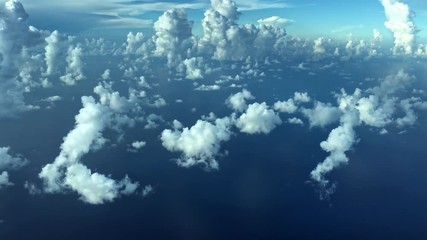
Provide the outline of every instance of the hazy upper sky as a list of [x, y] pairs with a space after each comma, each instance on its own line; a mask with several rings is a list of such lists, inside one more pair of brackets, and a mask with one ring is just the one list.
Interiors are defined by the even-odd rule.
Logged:
[[[176, 1], [164, 1], [142, 0], [138, 1], [112, 0], [99, 1], [91, 0], [66, 0], [60, 1], [40, 0], [36, 2], [32, 0], [21, 0], [31, 17], [30, 23], [43, 29], [53, 30], [57, 29], [79, 35], [110, 37], [120, 35], [131, 30], [136, 30], [149, 33], [152, 31], [152, 25], [164, 10], [172, 8], [186, 8], [190, 19], [194, 21], [194, 34], [200, 34], [201, 30], [200, 23], [204, 12], [209, 6], [209, 0], [187, 1], [180, 0]], [[374, 28], [378, 29], [386, 38], [391, 38], [391, 34], [384, 26], [385, 17], [384, 9], [379, 0], [362, 0], [358, 1], [340, 0], [323, 0], [319, 1], [307, 0], [291, 0], [287, 1], [281, 0], [243, 0], [235, 2], [243, 13], [240, 19], [241, 23], [255, 23], [260, 19], [276, 16], [290, 20], [285, 26], [289, 34], [307, 37], [317, 37], [321, 36], [346, 39], [351, 34], [356, 38], [364, 38], [371, 37]], [[427, 35], [424, 29], [427, 18], [427, 1], [421, 0], [408, 0], [404, 2], [409, 5], [414, 15], [414, 21], [419, 30], [418, 39], [423, 42]]]

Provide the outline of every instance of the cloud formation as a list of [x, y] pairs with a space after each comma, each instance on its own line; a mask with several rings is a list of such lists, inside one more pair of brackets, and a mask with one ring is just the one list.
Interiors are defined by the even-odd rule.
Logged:
[[408, 54], [412, 54], [414, 49], [416, 29], [415, 25], [412, 19], [413, 14], [407, 4], [403, 3], [399, 0], [380, 0], [384, 8], [387, 20], [384, 24], [393, 34], [394, 38], [394, 45], [393, 52], [396, 54], [401, 53]]
[[261, 133], [266, 134], [270, 133], [276, 126], [281, 124], [282, 121], [276, 112], [268, 107], [266, 103], [254, 103], [249, 105], [245, 113], [242, 114], [236, 121], [236, 125], [240, 130], [242, 132], [250, 134], [257, 134]]
[[64, 191], [68, 189], [75, 191], [80, 194], [80, 199], [91, 204], [100, 204], [105, 202], [109, 202], [120, 196], [125, 189], [134, 188], [139, 183], [132, 183], [127, 177], [121, 181], [117, 181], [98, 173], [94, 173], [81, 163], [81, 158], [89, 152], [99, 150], [108, 141], [102, 135], [104, 129], [114, 127], [114, 121], [118, 121], [118, 124], [127, 119], [113, 114], [123, 110], [123, 106], [119, 103], [123, 98], [113, 93], [107, 93], [105, 88], [99, 87], [94, 90], [99, 93], [101, 99], [98, 104], [94, 98], [85, 96], [81, 98], [83, 107], [75, 117], [76, 123], [74, 129], [67, 134], [61, 146], [61, 152], [56, 158], [54, 162], [43, 167], [39, 175], [44, 184], [44, 191], [50, 193], [56, 193]]
[[175, 129], [172, 130], [168, 129], [164, 130], [161, 135], [162, 145], [168, 150], [174, 152], [182, 152], [181, 158], [177, 159], [177, 165], [188, 168], [197, 165], [201, 165], [208, 170], [215, 170], [219, 168], [219, 165], [216, 159], [220, 153], [220, 149], [221, 143], [229, 140], [231, 136], [231, 132], [232, 122], [230, 118], [226, 117], [217, 119], [212, 122], [202, 120], [198, 120], [191, 128]]

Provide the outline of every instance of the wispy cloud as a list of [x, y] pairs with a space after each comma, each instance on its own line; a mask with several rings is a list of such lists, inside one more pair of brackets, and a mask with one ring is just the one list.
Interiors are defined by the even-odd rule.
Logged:
[[364, 27], [364, 26], [360, 24], [358, 25], [349, 25], [345, 26], [335, 29], [331, 30], [331, 33], [339, 33], [349, 31], [356, 29], [360, 29]]

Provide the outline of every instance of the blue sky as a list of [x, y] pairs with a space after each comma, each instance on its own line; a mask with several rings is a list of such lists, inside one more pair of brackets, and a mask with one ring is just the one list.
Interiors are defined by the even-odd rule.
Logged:
[[[106, 37], [121, 35], [129, 31], [141, 31], [149, 34], [152, 33], [152, 24], [164, 10], [176, 7], [186, 8], [190, 19], [194, 21], [194, 33], [199, 34], [201, 30], [200, 22], [203, 17], [203, 13], [209, 6], [209, 0], [193, 1], [175, 1], [163, 2], [147, 0], [139, 1], [110, 0], [104, 1], [84, 0], [67, 0], [55, 2], [44, 0], [35, 2], [31, 0], [23, 0], [22, 2], [29, 13], [33, 24], [43, 29], [53, 30], [57, 29], [78, 35]], [[243, 13], [240, 19], [240, 23], [255, 23], [260, 19], [275, 16], [295, 21], [285, 27], [291, 35], [314, 38], [321, 36], [342, 39], [347, 39], [350, 33], [355, 38], [370, 38], [374, 28], [378, 29], [386, 39], [391, 38], [391, 34], [384, 26], [385, 17], [383, 8], [380, 1], [374, 0], [353, 1], [345, 0], [324, 0], [320, 1], [306, 0], [297, 1], [293, 0], [286, 1], [280, 0], [269, 1], [251, 0], [236, 1], [239, 8]], [[423, 44], [427, 35], [423, 29], [427, 20], [427, 2], [420, 0], [408, 0], [403, 1], [410, 6], [415, 15], [414, 22], [421, 31], [417, 34], [419, 39]]]

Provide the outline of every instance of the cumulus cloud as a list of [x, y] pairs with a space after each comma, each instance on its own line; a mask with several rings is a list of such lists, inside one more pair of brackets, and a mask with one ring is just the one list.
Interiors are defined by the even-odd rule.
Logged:
[[46, 75], [51, 75], [55, 73], [58, 69], [58, 66], [59, 58], [61, 54], [61, 37], [58, 31], [53, 31], [49, 36], [45, 38], [45, 40], [47, 44], [45, 48], [45, 60], [47, 68], [46, 69]]
[[393, 50], [394, 54], [401, 53], [408, 54], [412, 54], [414, 46], [415, 40], [416, 28], [414, 23], [412, 19], [413, 14], [407, 4], [403, 3], [399, 0], [380, 0], [384, 8], [387, 20], [384, 24], [393, 34], [394, 38], [394, 46]]
[[[321, 143], [321, 148], [330, 154], [323, 162], [319, 163], [315, 169], [311, 172], [311, 177], [314, 182], [318, 184], [320, 192], [320, 197], [326, 199], [335, 191], [335, 184], [331, 184], [326, 178], [326, 175], [333, 170], [349, 161], [346, 152], [350, 151], [357, 142], [355, 128], [364, 124], [369, 126], [378, 128], [380, 134], [387, 134], [388, 132], [384, 127], [394, 123], [399, 127], [402, 127], [414, 124], [417, 119], [415, 111], [418, 105], [424, 103], [418, 98], [414, 97], [398, 101], [397, 93], [406, 89], [415, 78], [401, 69], [396, 74], [392, 74], [380, 80], [379, 85], [364, 91], [356, 89], [353, 94], [348, 94], [343, 90], [337, 95], [338, 103], [338, 107], [327, 106], [329, 112], [333, 113], [337, 111], [336, 116], [340, 116], [340, 125], [331, 131], [327, 140]], [[310, 122], [320, 117], [312, 117], [318, 114], [321, 115], [327, 112], [322, 110], [313, 115], [315, 111], [306, 109], [302, 112], [307, 116], [312, 115]], [[395, 118], [397, 105], [399, 106], [404, 114], [404, 117]], [[320, 109], [324, 108], [323, 103], [316, 108]]]
[[204, 67], [203, 62], [203, 58], [199, 57], [198, 58], [192, 57], [194, 58], [186, 59], [183, 62], [183, 63], [186, 69], [186, 78], [191, 80], [202, 79], [203, 79], [203, 71]]
[[248, 90], [244, 89], [242, 91], [232, 95], [230, 95], [226, 101], [227, 106], [234, 110], [235, 111], [242, 112], [246, 110], [247, 109], [247, 105], [246, 101], [255, 99], [255, 98]]
[[289, 113], [289, 114], [294, 113], [298, 110], [299, 106], [298, 105], [302, 103], [306, 103], [311, 101], [311, 99], [308, 94], [307, 92], [294, 92], [294, 97], [289, 99], [286, 101], [277, 101], [273, 106], [276, 111], [282, 112]]
[[138, 187], [138, 183], [131, 183], [127, 177], [121, 181], [118, 182], [103, 175], [98, 173], [92, 173], [90, 169], [85, 166], [81, 164], [73, 164], [68, 167], [66, 173], [64, 184], [74, 190], [80, 194], [80, 199], [85, 202], [92, 204], [101, 204], [105, 202], [111, 202], [121, 194], [127, 195], [135, 192], [136, 188]]
[[124, 54], [137, 54], [141, 53], [143, 44], [144, 36], [141, 32], [136, 33], [135, 35], [131, 32], [129, 32], [127, 36], [127, 37]]
[[344, 164], [347, 164], [349, 160], [347, 156], [346, 157], [346, 152], [350, 150], [357, 141], [356, 134], [355, 134], [353, 122], [347, 122], [349, 118], [351, 118], [354, 116], [344, 115], [340, 126], [332, 130], [329, 135], [327, 140], [320, 143], [320, 145], [323, 150], [330, 153], [330, 154], [323, 162], [318, 164], [315, 169], [311, 173], [311, 178], [319, 184], [321, 188], [321, 198], [327, 198], [333, 193], [335, 186], [329, 186], [329, 180], [325, 179], [325, 175], [334, 169]]
[[328, 125], [338, 121], [341, 115], [341, 111], [336, 107], [328, 103], [316, 102], [315, 103], [314, 108], [310, 109], [303, 108], [302, 110], [301, 110], [304, 116], [308, 118], [310, 126], [311, 127], [324, 127]]
[[5, 187], [13, 185], [9, 180], [9, 176], [8, 172], [4, 171], [0, 174], [0, 189], [4, 188]]
[[203, 32], [203, 36], [198, 43], [198, 49], [201, 54], [213, 55], [213, 59], [222, 60], [241, 60], [245, 59], [249, 56], [258, 57], [264, 57], [269, 55], [270, 53], [277, 54], [276, 48], [280, 48], [285, 40], [286, 33], [284, 29], [275, 27], [270, 25], [264, 25], [256, 26], [249, 24], [243, 25], [239, 25], [235, 22], [238, 19], [239, 13], [233, 0], [216, 0], [211, 2], [213, 7], [205, 12], [202, 22]]
[[0, 147], [0, 170], [9, 169], [18, 169], [26, 165], [28, 161], [21, 156], [12, 156], [10, 153], [10, 148], [8, 147]]
[[208, 170], [215, 170], [220, 168], [216, 159], [220, 153], [220, 149], [221, 143], [229, 140], [231, 136], [231, 132], [232, 120], [227, 117], [224, 118], [216, 119], [215, 121], [211, 122], [203, 120], [198, 120], [191, 128], [175, 129], [172, 130], [168, 129], [164, 130], [161, 135], [162, 145], [168, 150], [174, 152], [182, 152], [181, 158], [177, 159], [177, 165], [188, 168], [197, 165], [201, 165]]
[[236, 20], [239, 18], [240, 14], [237, 9], [236, 3], [232, 0], [211, 0], [211, 2], [212, 8], [223, 16], [227, 18], [232, 20]]
[[266, 103], [254, 103], [249, 105], [245, 113], [242, 114], [236, 121], [236, 125], [240, 130], [242, 132], [250, 134], [255, 134], [262, 133], [267, 134], [271, 132], [276, 126], [281, 124], [282, 121], [276, 112], [268, 107]]
[[111, 104], [111, 99], [105, 100], [98, 104], [93, 97], [83, 96], [82, 101], [83, 107], [75, 117], [76, 123], [75, 127], [64, 137], [64, 141], [61, 146], [61, 151], [53, 163], [44, 166], [38, 176], [43, 180], [45, 192], [52, 193], [61, 192], [67, 189], [73, 190], [80, 194], [80, 199], [91, 204], [98, 204], [110, 201], [120, 196], [122, 190], [126, 188], [128, 184], [133, 184], [127, 180], [117, 181], [98, 173], [93, 173], [80, 162], [81, 158], [90, 151], [95, 151], [101, 148], [107, 141], [102, 135], [105, 128], [113, 125], [114, 104]]
[[20, 75], [25, 77], [28, 74], [19, 71], [21, 67], [28, 67], [29, 59], [22, 59], [23, 56], [28, 57], [28, 54], [22, 54], [24, 49], [33, 47], [40, 44], [42, 40], [41, 34], [35, 28], [28, 26], [28, 15], [21, 3], [15, 0], [5, 1], [4, 6], [0, 6], [0, 78], [2, 79], [0, 82], [0, 117], [8, 117], [13, 116], [22, 111], [30, 110], [36, 108], [25, 104], [23, 93], [25, 89], [23, 84], [19, 82], [17, 77]]
[[325, 53], [326, 49], [325, 51], [324, 42], [324, 38], [322, 37], [320, 37], [315, 40], [314, 39], [313, 52], [316, 54], [321, 54]]
[[67, 53], [67, 57], [66, 60], [68, 64], [65, 75], [61, 76], [60, 78], [65, 84], [70, 85], [75, 85], [77, 81], [83, 80], [85, 77], [83, 73], [83, 68], [84, 64], [81, 58], [82, 58], [82, 53], [83, 55], [82, 48], [79, 46], [75, 46], [77, 47], [70, 46]]
[[[28, 162], [26, 159], [21, 156], [17, 155], [15, 156], [11, 155], [9, 147], [0, 147], [0, 170], [15, 170], [20, 168], [26, 165]], [[9, 180], [9, 174], [7, 171], [3, 171], [0, 175], [0, 189], [7, 186], [13, 185]]]
[[178, 66], [182, 60], [186, 58], [190, 50], [194, 45], [193, 41], [192, 30], [192, 22], [188, 21], [187, 14], [181, 9], [172, 9], [164, 12], [154, 24], [155, 36], [154, 42], [156, 47], [155, 50], [155, 54], [158, 56], [165, 56], [167, 59], [167, 63], [170, 68]]

